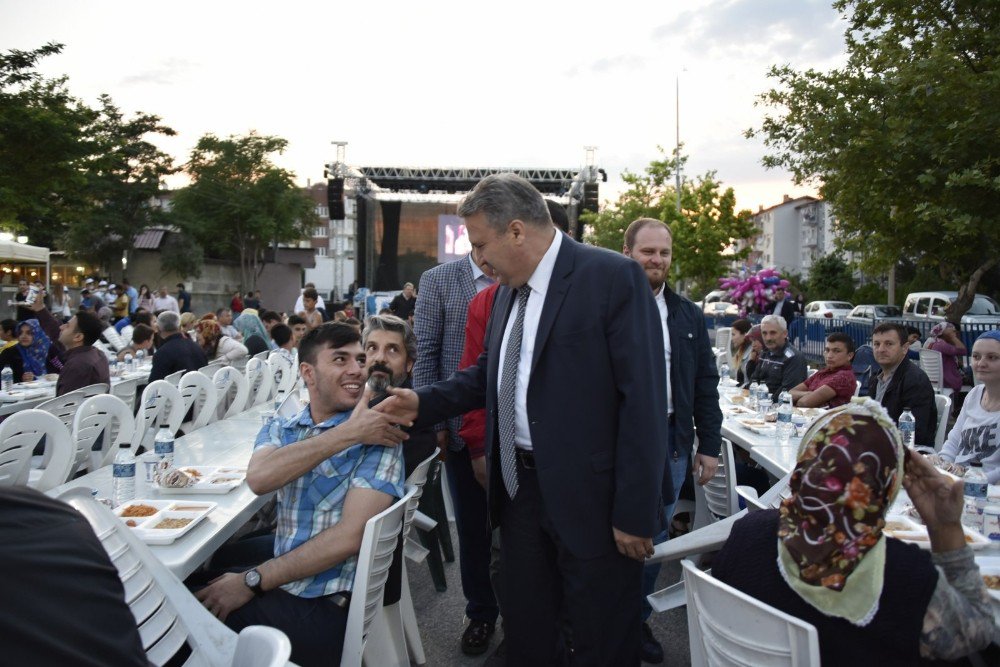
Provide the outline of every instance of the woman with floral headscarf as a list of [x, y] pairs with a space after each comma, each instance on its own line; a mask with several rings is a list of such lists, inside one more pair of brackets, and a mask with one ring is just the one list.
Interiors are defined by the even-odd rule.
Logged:
[[228, 336], [222, 334], [221, 328], [215, 318], [203, 319], [197, 323], [196, 327], [198, 342], [209, 360], [222, 359], [229, 363], [246, 357], [248, 351], [246, 347]]
[[955, 392], [959, 392], [963, 385], [959, 358], [966, 355], [968, 351], [953, 323], [945, 321], [935, 325], [930, 332], [930, 336], [924, 345], [924, 349], [932, 349], [942, 354], [943, 376], [943, 382], [944, 386], [951, 389]]
[[58, 372], [62, 369], [57, 350], [53, 347], [50, 339], [41, 327], [37, 319], [28, 319], [18, 324], [17, 330], [18, 334], [17, 343], [0, 352], [0, 369], [8, 365], [14, 373], [14, 382], [24, 382], [37, 379], [49, 372]]
[[[789, 484], [791, 493], [778, 510], [756, 511], [734, 524], [730, 538], [713, 563], [713, 576], [765, 603], [813, 625], [818, 631], [822, 665], [913, 665], [932, 660], [953, 660], [985, 648], [992, 640], [994, 626], [990, 599], [966, 541], [960, 521], [963, 504], [963, 484], [937, 471], [922, 455], [906, 451], [892, 422], [879, 404], [869, 400], [849, 404], [823, 415], [804, 436]], [[932, 554], [884, 534], [885, 515], [902, 484], [928, 529]]]
[[233, 325], [242, 336], [244, 344], [251, 356], [271, 349], [269, 336], [266, 329], [257, 314], [257, 310], [247, 308], [233, 321]]

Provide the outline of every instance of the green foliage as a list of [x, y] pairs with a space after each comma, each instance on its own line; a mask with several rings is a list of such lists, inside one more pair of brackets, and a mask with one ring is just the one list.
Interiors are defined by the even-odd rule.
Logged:
[[811, 300], [821, 299], [826, 300], [850, 300], [854, 294], [854, 281], [851, 269], [839, 254], [834, 253], [819, 258], [812, 265], [808, 282], [808, 292], [811, 296]]
[[734, 253], [733, 241], [750, 237], [755, 231], [749, 211], [735, 211], [735, 192], [730, 188], [723, 189], [713, 170], [683, 183], [681, 191], [681, 212], [677, 212], [677, 192], [673, 182], [676, 168], [686, 162], [686, 157], [666, 157], [662, 148], [657, 147], [663, 159], [652, 161], [640, 175], [626, 171], [621, 177], [628, 187], [615, 204], [595, 214], [585, 214], [580, 217], [588, 229], [586, 242], [620, 252], [623, 246], [625, 228], [636, 218], [647, 217], [662, 220], [670, 226], [673, 238], [673, 262], [671, 268], [671, 282], [679, 281], [691, 282], [696, 291], [716, 286], [719, 278], [726, 274], [730, 261], [744, 259], [749, 253], [749, 247]]
[[204, 254], [203, 248], [188, 234], [169, 234], [160, 249], [160, 264], [163, 276], [170, 274], [196, 278], [200, 277], [203, 266]]
[[66, 78], [45, 79], [34, 69], [41, 59], [62, 52], [62, 44], [51, 43], [32, 51], [11, 50], [0, 54], [0, 228], [9, 231], [30, 231], [30, 243], [47, 246], [59, 234], [65, 221], [74, 217], [86, 187], [86, 179], [81, 168], [91, 149], [86, 139], [86, 129], [95, 117], [93, 111], [71, 96], [66, 87]]
[[853, 297], [849, 299], [854, 305], [867, 304], [883, 304], [888, 303], [887, 290], [874, 283], [865, 283], [855, 289]]
[[302, 240], [316, 223], [314, 202], [293, 183], [293, 174], [275, 166], [269, 155], [285, 150], [288, 141], [279, 137], [261, 136], [253, 132], [245, 136], [231, 136], [223, 140], [209, 133], [199, 140], [186, 167], [193, 184], [177, 193], [173, 203], [173, 222], [213, 256], [240, 260], [242, 285], [254, 288], [263, 266], [263, 253], [269, 246]]
[[947, 316], [956, 322], [968, 308], [980, 278], [1000, 261], [1000, 225], [997, 220], [1000, 180], [1000, 4], [963, 1], [943, 3], [938, 0], [837, 0], [833, 5], [848, 20], [846, 65], [827, 72], [774, 66], [769, 74], [779, 85], [762, 95], [759, 102], [770, 109], [761, 127], [748, 133], [762, 135], [771, 152], [763, 164], [791, 170], [797, 183], [815, 181], [836, 210], [845, 248], [861, 252], [863, 267], [870, 273], [882, 273], [903, 256], [936, 271], [943, 283], [959, 289], [961, 295]]

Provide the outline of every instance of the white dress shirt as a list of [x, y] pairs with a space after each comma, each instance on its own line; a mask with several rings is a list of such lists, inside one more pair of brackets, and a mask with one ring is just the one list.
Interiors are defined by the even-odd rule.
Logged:
[[[527, 283], [531, 290], [525, 308], [521, 347], [514, 398], [515, 446], [529, 451], [533, 449], [530, 433], [527, 406], [527, 392], [530, 379], [530, 372], [540, 318], [551, 277], [561, 244], [562, 233], [556, 230], [553, 240]], [[508, 319], [500, 349], [500, 360], [497, 385], [498, 390], [503, 380], [503, 361], [505, 357], [507, 344], [516, 316], [517, 301]]]
[[474, 286], [477, 293], [482, 291], [492, 285], [494, 281], [486, 275], [478, 265], [473, 260], [471, 252], [467, 257], [472, 270], [474, 281]]
[[666, 373], [666, 377], [667, 415], [673, 414], [671, 383], [671, 345], [669, 335], [667, 322], [668, 314], [668, 308], [665, 299], [665, 289], [662, 285], [659, 292], [655, 297], [655, 302], [659, 310], [660, 320], [664, 342], [664, 350]]

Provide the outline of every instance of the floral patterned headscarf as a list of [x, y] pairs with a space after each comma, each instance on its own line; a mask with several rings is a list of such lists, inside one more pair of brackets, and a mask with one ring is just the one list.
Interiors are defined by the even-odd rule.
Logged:
[[826, 614], [844, 618], [857, 625], [867, 625], [877, 612], [884, 574], [885, 544], [882, 533], [886, 513], [901, 486], [904, 449], [897, 430], [880, 405], [872, 400], [857, 399], [822, 416], [803, 437], [796, 465], [790, 477], [791, 496], [783, 501], [779, 510], [779, 566], [786, 581], [807, 602]]

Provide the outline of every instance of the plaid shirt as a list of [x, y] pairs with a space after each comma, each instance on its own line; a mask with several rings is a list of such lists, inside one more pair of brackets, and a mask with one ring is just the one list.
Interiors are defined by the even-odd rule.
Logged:
[[[275, 558], [288, 553], [337, 523], [342, 515], [345, 499], [351, 488], [373, 489], [397, 498], [403, 497], [404, 470], [401, 447], [356, 445], [325, 460], [312, 470], [277, 491], [277, 523], [274, 552]], [[307, 439], [345, 422], [352, 412], [336, 414], [318, 425], [314, 425], [308, 405], [297, 416], [287, 419], [273, 419], [259, 431], [254, 450], [264, 447], [281, 447]], [[357, 562], [357, 556], [352, 556], [332, 568], [310, 577], [283, 585], [284, 590], [299, 597], [311, 598], [352, 590]]]

